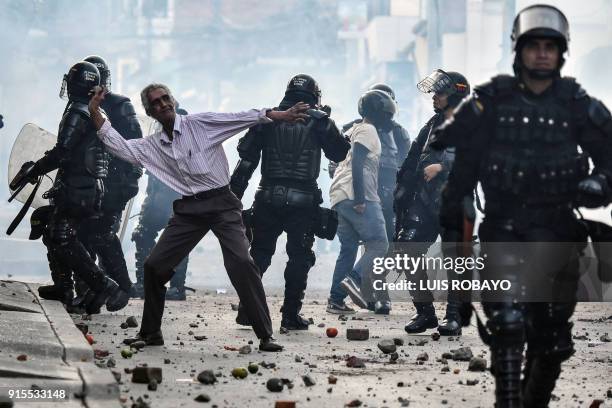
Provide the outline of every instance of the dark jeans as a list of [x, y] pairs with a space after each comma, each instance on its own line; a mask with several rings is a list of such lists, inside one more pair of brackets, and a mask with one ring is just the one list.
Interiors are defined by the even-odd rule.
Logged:
[[283, 311], [291, 315], [299, 313], [302, 305], [302, 301], [307, 284], [307, 274], [315, 262], [315, 256], [312, 250], [314, 242], [313, 223], [316, 207], [308, 208], [299, 208], [286, 206], [278, 207], [256, 201], [253, 210], [253, 238], [250, 253], [263, 275], [271, 263], [272, 256], [275, 252], [277, 239], [283, 232], [287, 233], [286, 251], [289, 258], [284, 272], [285, 286]]
[[245, 234], [241, 211], [242, 205], [227, 186], [211, 192], [209, 198], [199, 199], [180, 199], [173, 202], [174, 214], [146, 261], [144, 265], [144, 279], [145, 299], [141, 329], [141, 333], [146, 334], [154, 332], [160, 329], [164, 309], [165, 285], [171, 278], [175, 268], [189, 253], [206, 234], [210, 229], [219, 240], [226, 270], [258, 338], [265, 338], [272, 335], [272, 325], [259, 270], [248, 252], [249, 244]]

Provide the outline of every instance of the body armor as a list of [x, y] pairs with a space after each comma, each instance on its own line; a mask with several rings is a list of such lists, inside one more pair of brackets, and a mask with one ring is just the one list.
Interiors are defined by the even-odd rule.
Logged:
[[260, 137], [263, 137], [262, 162], [262, 185], [273, 184], [274, 180], [285, 179], [311, 186], [315, 185], [320, 171], [321, 155], [321, 148], [315, 136], [311, 134], [311, 126], [301, 123], [284, 123], [264, 125]]
[[103, 179], [108, 175], [108, 156], [102, 143], [97, 137], [95, 128], [89, 119], [89, 112], [86, 104], [81, 102], [70, 102], [60, 123], [57, 143], [55, 147], [44, 156], [37, 164], [41, 172], [45, 173], [58, 166], [58, 171], [53, 188], [48, 192], [48, 196], [53, 199], [56, 205], [62, 205], [88, 211], [99, 211], [104, 191]]
[[[105, 211], [116, 211], [123, 210], [127, 202], [137, 194], [138, 190], [138, 180], [142, 174], [142, 169], [138, 166], [133, 165], [111, 155], [109, 163], [109, 169], [108, 176], [105, 183], [105, 195], [102, 206]], [[106, 95], [101, 106], [107, 114], [112, 125], [123, 138], [127, 140], [131, 139], [142, 138], [142, 132], [133, 106], [127, 97], [108, 92]]]
[[[500, 203], [520, 200], [528, 205], [559, 204], [572, 202], [577, 193], [578, 183], [588, 175], [589, 166], [587, 157], [578, 152], [578, 142], [575, 136], [575, 125], [571, 109], [572, 96], [577, 90], [575, 83], [569, 80], [561, 80], [556, 82], [554, 87], [541, 98], [530, 100], [522, 92], [513, 92], [513, 88], [519, 85], [513, 77], [496, 77], [489, 86], [496, 87], [496, 107], [493, 119], [496, 123], [495, 130], [489, 141], [490, 145], [481, 163], [482, 187], [488, 203]], [[575, 87], [574, 92], [566, 92], [568, 88]]]

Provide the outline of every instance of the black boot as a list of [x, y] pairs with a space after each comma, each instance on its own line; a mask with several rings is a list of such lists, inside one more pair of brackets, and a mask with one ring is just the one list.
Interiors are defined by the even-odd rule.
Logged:
[[555, 385], [561, 371], [561, 361], [549, 357], [539, 356], [541, 357], [529, 358], [526, 366], [525, 375], [523, 382], [523, 408], [544, 408], [548, 407]]
[[412, 318], [410, 322], [405, 326], [405, 331], [410, 334], [415, 333], [420, 333], [424, 332], [428, 329], [436, 328], [438, 325], [438, 320], [435, 314], [433, 303], [429, 302], [415, 302], [414, 304], [417, 312]]
[[491, 371], [495, 378], [495, 395], [496, 399], [495, 408], [523, 408], [521, 393], [521, 386], [520, 382], [522, 359], [522, 346], [517, 346], [516, 348], [508, 347], [492, 348], [491, 353]]
[[281, 327], [290, 330], [308, 330], [309, 324], [310, 326], [310, 321], [306, 319], [299, 314], [295, 313], [296, 314], [288, 314], [283, 312], [281, 324]]
[[49, 263], [53, 285], [46, 285], [38, 287], [39, 296], [44, 299], [49, 300], [54, 300], [59, 301], [66, 305], [71, 305], [74, 296], [73, 289], [72, 272], [69, 267], [61, 264], [52, 253], [48, 252], [47, 256]]
[[468, 302], [461, 302], [461, 306], [459, 308], [459, 315], [461, 318], [461, 326], [466, 327], [470, 326], [470, 322], [472, 319], [472, 314], [473, 312], [472, 307], [472, 303]]
[[441, 336], [456, 336], [461, 335], [462, 331], [462, 321], [461, 317], [460, 310], [462, 303], [454, 301], [449, 301], [447, 305], [445, 317], [440, 324], [437, 329]]
[[100, 312], [100, 309], [112, 296], [113, 300], [119, 291], [120, 291], [119, 286], [116, 282], [109, 278], [105, 276], [103, 286], [95, 292], [92, 289], [93, 295], [88, 301], [85, 308], [87, 314], [95, 314]]

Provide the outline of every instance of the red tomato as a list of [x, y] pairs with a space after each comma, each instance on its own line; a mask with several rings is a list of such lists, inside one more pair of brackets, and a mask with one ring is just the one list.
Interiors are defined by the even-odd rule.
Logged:
[[338, 333], [338, 329], [331, 327], [326, 329], [326, 335], [331, 338], [332, 338], [336, 337]]

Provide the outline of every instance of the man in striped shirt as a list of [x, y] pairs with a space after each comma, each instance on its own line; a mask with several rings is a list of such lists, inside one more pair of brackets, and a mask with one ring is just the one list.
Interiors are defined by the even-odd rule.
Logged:
[[112, 154], [126, 161], [143, 166], [153, 175], [184, 197], [173, 203], [174, 215], [145, 262], [144, 269], [145, 300], [140, 333], [134, 338], [123, 340], [127, 344], [143, 339], [148, 345], [163, 345], [161, 322], [164, 308], [165, 284], [171, 279], [175, 268], [210, 230], [217, 236], [221, 245], [225, 267], [260, 341], [260, 351], [282, 351], [282, 346], [276, 344], [272, 334], [271, 320], [259, 272], [248, 252], [249, 246], [241, 216], [241, 203], [228, 187], [230, 179], [228, 163], [221, 142], [258, 123], [268, 123], [274, 120], [293, 121], [306, 119], [307, 104], [299, 103], [286, 111], [256, 110], [234, 113], [202, 113], [190, 115], [177, 115], [174, 110], [176, 102], [167, 86], [154, 83], [145, 87], [141, 93], [141, 100], [147, 114], [161, 123], [163, 129], [147, 138], [125, 140], [100, 113], [99, 106], [104, 97], [103, 89], [97, 90], [88, 107], [99, 137]]

